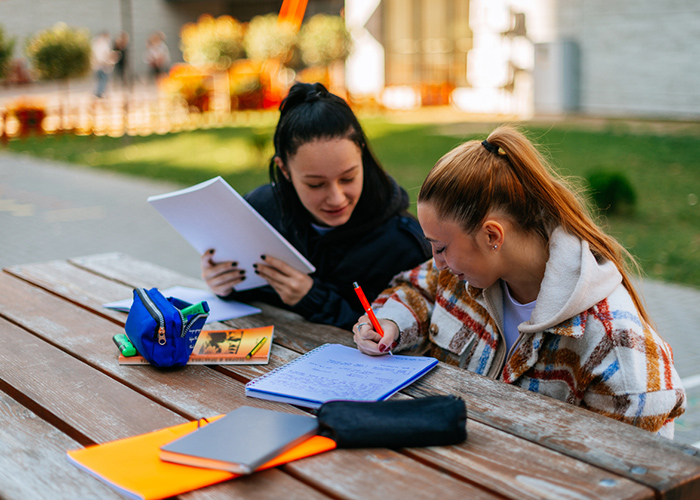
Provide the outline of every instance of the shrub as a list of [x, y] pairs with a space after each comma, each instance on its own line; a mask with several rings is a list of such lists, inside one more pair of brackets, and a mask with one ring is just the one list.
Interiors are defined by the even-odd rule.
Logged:
[[89, 73], [91, 66], [91, 43], [88, 29], [73, 29], [62, 23], [58, 23], [52, 28], [40, 32], [30, 39], [26, 48], [26, 53], [32, 62], [41, 79], [48, 80], [64, 80], [80, 77]]
[[228, 69], [234, 61], [244, 56], [244, 38], [245, 30], [240, 22], [229, 16], [221, 16], [217, 19], [205, 14], [200, 17], [197, 23], [188, 23], [181, 30], [181, 47], [185, 61], [196, 66], [201, 66], [207, 64], [213, 64], [220, 70]]
[[630, 213], [634, 211], [636, 200], [636, 194], [630, 182], [623, 172], [599, 169], [590, 173], [587, 178], [588, 183], [590, 187], [592, 197], [598, 207], [609, 215], [617, 214]]
[[250, 22], [245, 36], [244, 43], [247, 56], [251, 59], [263, 60], [270, 59], [278, 59], [284, 62], [290, 57], [293, 48], [296, 42], [297, 34], [296, 28], [292, 23], [284, 22], [278, 22], [277, 14], [270, 14], [263, 16], [256, 16]]
[[310, 66], [326, 66], [337, 60], [343, 60], [348, 56], [351, 46], [351, 37], [341, 17], [321, 14], [316, 14], [305, 23], [300, 32], [298, 45], [300, 49], [303, 62]]
[[6, 77], [10, 69], [10, 64], [15, 43], [15, 38], [10, 38], [5, 36], [3, 28], [0, 25], [0, 79]]

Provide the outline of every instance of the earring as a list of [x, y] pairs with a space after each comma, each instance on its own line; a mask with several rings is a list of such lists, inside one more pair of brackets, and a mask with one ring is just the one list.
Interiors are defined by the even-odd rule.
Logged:
[[497, 244], [493, 246], [494, 251], [495, 250], [499, 247], [498, 246]]

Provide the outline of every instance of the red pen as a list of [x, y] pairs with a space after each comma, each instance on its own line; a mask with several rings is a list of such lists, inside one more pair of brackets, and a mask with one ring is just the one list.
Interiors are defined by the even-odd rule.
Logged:
[[383, 337], [384, 333], [364, 293], [358, 283], [354, 281], [353, 285], [356, 293], [361, 303], [371, 322], [374, 329], [379, 335]]

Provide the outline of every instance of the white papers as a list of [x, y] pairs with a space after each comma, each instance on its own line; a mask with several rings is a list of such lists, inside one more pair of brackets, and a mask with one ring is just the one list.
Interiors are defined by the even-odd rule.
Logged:
[[[206, 300], [210, 308], [210, 313], [206, 323], [218, 322], [258, 313], [261, 313], [261, 309], [246, 304], [235, 301], [225, 301], [213, 294], [203, 290], [177, 286], [164, 290], [160, 290], [163, 296], [168, 297], [174, 297], [193, 304]], [[134, 298], [131, 298], [105, 304], [102, 307], [128, 312], [132, 304]]]
[[357, 349], [338, 344], [324, 344], [293, 361], [247, 383], [245, 391], [247, 396], [313, 408], [317, 408], [325, 402], [333, 400], [376, 401], [384, 400], [420, 378], [438, 363], [437, 359], [430, 357], [398, 355], [390, 356], [370, 356], [362, 353]]
[[201, 255], [209, 249], [215, 249], [215, 262], [234, 261], [239, 262], [238, 267], [246, 270], [246, 279], [234, 288], [239, 291], [266, 285], [266, 281], [254, 273], [253, 264], [261, 261], [261, 255], [269, 255], [280, 259], [301, 272], [308, 273], [315, 271], [314, 266], [301, 254], [242, 197], [220, 176], [191, 187], [175, 192], [149, 197], [148, 201]]

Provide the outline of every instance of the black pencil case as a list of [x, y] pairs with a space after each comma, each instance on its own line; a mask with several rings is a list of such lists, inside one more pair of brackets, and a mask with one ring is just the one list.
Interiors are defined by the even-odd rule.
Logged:
[[418, 399], [373, 402], [335, 401], [324, 403], [317, 411], [320, 435], [333, 439], [339, 448], [374, 448], [378, 447], [395, 448], [450, 445], [464, 442], [467, 437], [466, 423], [467, 411], [465, 402], [456, 396], [432, 396]]

